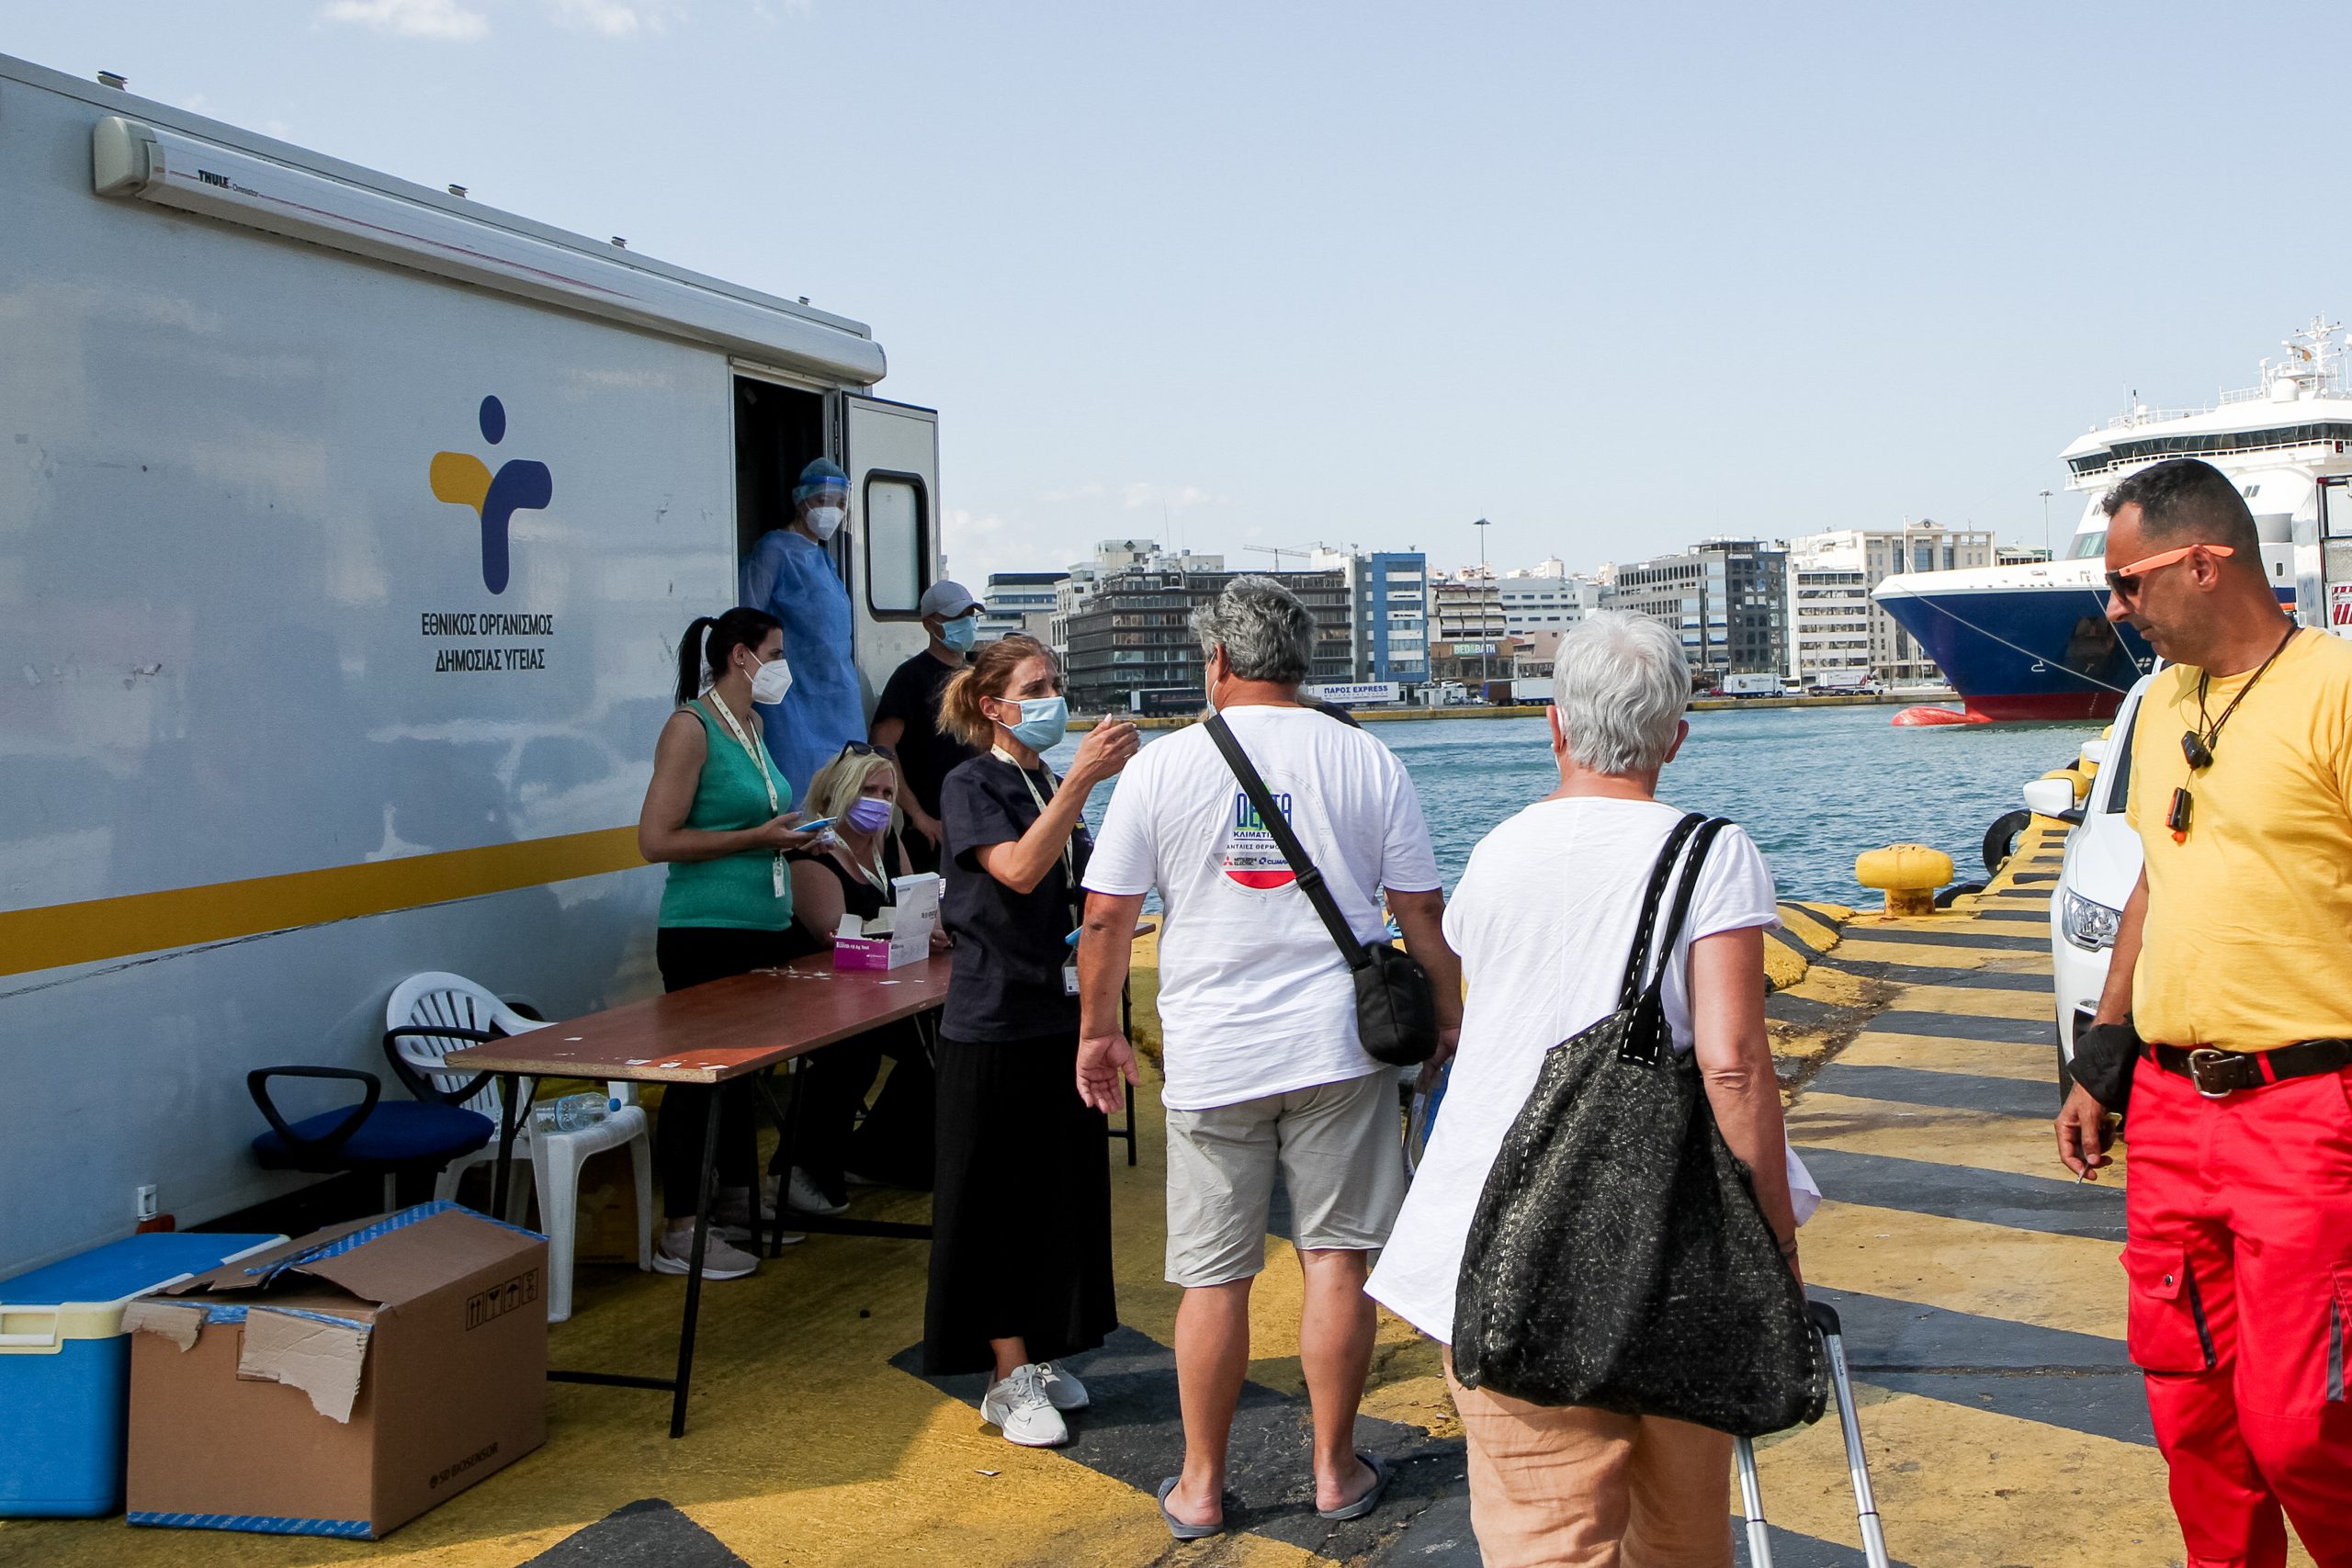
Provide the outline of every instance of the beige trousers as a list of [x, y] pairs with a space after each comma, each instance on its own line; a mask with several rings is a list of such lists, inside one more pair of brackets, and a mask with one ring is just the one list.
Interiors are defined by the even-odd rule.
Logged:
[[1444, 1362], [1448, 1385], [1466, 1434], [1473, 1526], [1486, 1568], [1730, 1568], [1733, 1559], [1730, 1488], [1733, 1439], [1727, 1435], [1669, 1419], [1624, 1416], [1587, 1407], [1543, 1407], [1489, 1391], [1467, 1389], [1453, 1378], [1450, 1354]]

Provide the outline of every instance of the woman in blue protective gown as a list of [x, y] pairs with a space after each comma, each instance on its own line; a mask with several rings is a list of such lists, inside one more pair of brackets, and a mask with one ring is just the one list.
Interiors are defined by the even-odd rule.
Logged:
[[743, 564], [743, 604], [773, 615], [783, 629], [782, 651], [794, 678], [783, 701], [759, 708], [766, 747], [796, 798], [805, 798], [810, 781], [849, 741], [865, 739], [867, 728], [854, 658], [851, 601], [827, 547], [845, 518], [847, 475], [831, 460], [819, 457], [805, 467], [792, 493], [794, 517], [787, 526], [763, 535]]

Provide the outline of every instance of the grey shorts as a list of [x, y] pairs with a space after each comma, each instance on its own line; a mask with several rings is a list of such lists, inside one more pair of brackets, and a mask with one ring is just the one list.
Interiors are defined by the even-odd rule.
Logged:
[[1399, 1102], [1394, 1074], [1384, 1070], [1356, 1078], [1199, 1111], [1166, 1111], [1168, 1197], [1167, 1280], [1180, 1286], [1202, 1288], [1252, 1276], [1263, 1269], [1272, 1190], [1278, 1168], [1283, 1177], [1294, 1221], [1292, 1239], [1297, 1248], [1372, 1251], [1385, 1246], [1405, 1194]]

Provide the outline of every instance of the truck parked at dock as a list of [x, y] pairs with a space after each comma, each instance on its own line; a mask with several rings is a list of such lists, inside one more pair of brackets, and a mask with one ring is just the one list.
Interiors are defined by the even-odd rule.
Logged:
[[0, 1036], [12, 1045], [0, 1131], [0, 1277], [132, 1230], [139, 1189], [185, 1224], [235, 1212], [307, 1179], [257, 1169], [247, 1144], [266, 1124], [245, 1090], [249, 1069], [299, 1063], [389, 1072], [380, 1046], [387, 994], [412, 972], [454, 969], [560, 1018], [659, 989], [650, 953], [662, 874], [639, 861], [634, 824], [688, 621], [736, 604], [740, 559], [787, 514], [791, 477], [821, 454], [850, 475], [848, 520], [831, 547], [854, 609], [854, 656], [868, 697], [925, 639], [916, 604], [938, 571], [935, 413], [874, 397], [886, 358], [865, 324], [34, 65], [0, 58], [0, 180], [14, 238], [0, 254], [0, 298], [11, 302], [0, 525]]

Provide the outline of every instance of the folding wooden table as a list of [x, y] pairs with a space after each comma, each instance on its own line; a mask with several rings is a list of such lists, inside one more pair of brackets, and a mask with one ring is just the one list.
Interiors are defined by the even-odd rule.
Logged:
[[[890, 971], [834, 971], [831, 953], [665, 994], [450, 1054], [446, 1064], [453, 1071], [496, 1073], [502, 1079], [503, 1111], [491, 1213], [503, 1213], [518, 1119], [529, 1111], [519, 1082], [525, 1076], [719, 1086], [748, 1077], [759, 1080], [771, 1067], [865, 1032], [941, 1008], [946, 998], [952, 962], [945, 953]], [[669, 1391], [673, 1393], [672, 1437], [684, 1435], [718, 1142], [719, 1094], [712, 1094], [704, 1134], [699, 1194], [674, 1377], [667, 1380], [602, 1372], [549, 1371], [549, 1380]], [[930, 1226], [796, 1214], [794, 1227], [831, 1233], [928, 1239]], [[757, 1183], [753, 1184], [754, 1248], [759, 1245]]]

